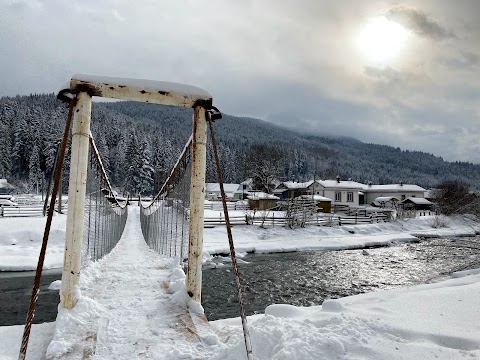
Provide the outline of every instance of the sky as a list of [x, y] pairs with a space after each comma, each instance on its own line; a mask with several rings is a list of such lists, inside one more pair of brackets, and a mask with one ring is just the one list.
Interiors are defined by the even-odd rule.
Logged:
[[353, 137], [365, 142], [385, 144], [405, 149], [426, 151], [450, 160], [480, 162], [480, 0], [436, 0], [384, 1], [366, 0], [332, 1], [308, 0], [299, 1], [251, 0], [172, 1], [82, 0], [0, 0], [0, 96], [58, 91], [76, 73], [138, 78], [186, 83], [204, 88], [213, 94], [214, 103], [222, 112], [238, 116], [250, 116], [313, 134], [328, 134]]

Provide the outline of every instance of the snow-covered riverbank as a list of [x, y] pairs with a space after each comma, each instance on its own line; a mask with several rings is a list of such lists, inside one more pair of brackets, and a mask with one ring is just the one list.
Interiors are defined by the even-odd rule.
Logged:
[[[446, 217], [441, 220], [446, 227], [437, 228], [431, 227], [438, 219], [433, 216], [423, 216], [418, 218], [386, 223], [330, 227], [324, 226], [309, 226], [304, 228], [288, 229], [280, 226], [264, 228], [253, 225], [234, 226], [232, 230], [237, 253], [254, 252], [258, 253], [300, 251], [348, 249], [387, 245], [397, 242], [417, 241], [419, 237], [436, 236], [470, 236], [480, 232], [480, 224], [464, 217]], [[45, 223], [45, 217], [36, 218], [0, 218], [0, 271], [11, 271], [34, 270], [37, 264]], [[63, 262], [64, 240], [66, 215], [58, 215], [54, 217], [44, 268], [49, 269], [62, 267]], [[204, 260], [208, 261], [214, 254], [229, 254], [228, 241], [225, 226], [218, 226], [204, 230]], [[207, 218], [210, 212], [206, 211]], [[218, 212], [213, 213], [218, 217]]]
[[[265, 309], [265, 313], [248, 317], [255, 359], [390, 359], [437, 359], [480, 358], [480, 326], [478, 322], [480, 311], [480, 270], [473, 270], [454, 274], [450, 279], [436, 283], [352, 296], [334, 300], [326, 300], [321, 306], [299, 307], [282, 304], [272, 304]], [[472, 235], [480, 229], [477, 224], [465, 218], [445, 219], [446, 228], [431, 228], [435, 218], [422, 217], [417, 219], [388, 223], [331, 228], [323, 227], [311, 227], [293, 230], [278, 227], [265, 229], [254, 226], [235, 226], [233, 232], [238, 252], [254, 251], [265, 252], [304, 250], [337, 249], [387, 244], [397, 241], [414, 241], [419, 236], [433, 236]], [[9, 266], [17, 259], [29, 259], [36, 265], [36, 258], [43, 232], [41, 218], [31, 219], [0, 219], [0, 232], [3, 236], [1, 244], [0, 261]], [[212, 359], [245, 359], [242, 329], [238, 319], [226, 319], [211, 323], [218, 336], [218, 342], [212, 341], [205, 351], [215, 355]], [[54, 323], [33, 325], [28, 359], [43, 359], [47, 347], [53, 335]], [[17, 359], [23, 326], [0, 327], [0, 359]], [[205, 251], [210, 254], [227, 252], [227, 241], [224, 226], [205, 230]], [[53, 260], [48, 264], [61, 263], [63, 251], [62, 227], [66, 217], [57, 215], [54, 222], [55, 236], [49, 248]], [[129, 275], [136, 284], [147, 282], [139, 274], [126, 272], [122, 275], [127, 282]], [[165, 354], [160, 352], [151, 355], [156, 359], [166, 359]], [[29, 249], [31, 258], [25, 256], [25, 249]], [[168, 359], [177, 359], [169, 354]]]

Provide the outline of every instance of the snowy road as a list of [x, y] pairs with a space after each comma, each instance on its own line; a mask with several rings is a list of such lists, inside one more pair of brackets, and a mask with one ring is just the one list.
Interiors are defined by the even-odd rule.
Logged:
[[173, 261], [162, 257], [148, 248], [142, 236], [138, 216], [138, 208], [130, 206], [129, 215], [123, 236], [115, 249], [107, 256], [84, 271], [81, 278], [81, 299], [75, 308], [70, 311], [63, 309], [59, 312], [54, 338], [47, 351], [47, 358], [57, 358], [74, 359], [92, 355], [92, 359], [131, 359], [143, 357], [155, 359], [168, 359], [211, 358], [210, 354], [192, 333], [188, 331], [184, 325], [190, 319], [185, 310], [188, 299], [184, 284], [184, 275], [179, 266]]

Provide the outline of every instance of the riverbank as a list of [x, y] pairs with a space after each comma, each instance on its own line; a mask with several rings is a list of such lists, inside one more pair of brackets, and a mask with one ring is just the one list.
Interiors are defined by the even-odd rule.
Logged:
[[[472, 236], [480, 232], [480, 224], [469, 217], [447, 217], [423, 216], [415, 218], [383, 223], [327, 227], [328, 226], [310, 226], [303, 228], [290, 229], [280, 226], [263, 228], [255, 225], [234, 226], [232, 230], [236, 251], [240, 256], [244, 253], [265, 253], [353, 249], [384, 246], [397, 242], [413, 242], [425, 237], [460, 236]], [[0, 218], [0, 271], [22, 271], [35, 270], [41, 245], [46, 218]], [[53, 220], [52, 229], [45, 260], [44, 269], [62, 268], [63, 263], [66, 215], [56, 215]], [[225, 225], [204, 229], [204, 261], [209, 262], [214, 255], [225, 255], [230, 253]], [[206, 211], [207, 218], [210, 211]]]
[[[427, 284], [392, 290], [381, 291], [324, 301], [321, 306], [299, 307], [282, 304], [274, 304], [266, 307], [265, 313], [248, 317], [248, 321], [254, 355], [257, 360], [280, 359], [328, 359], [410, 359], [441, 360], [465, 358], [480, 359], [480, 327], [477, 322], [480, 315], [480, 269], [454, 273], [450, 279], [431, 284]], [[215, 355], [212, 359], [246, 359], [241, 321], [237, 318], [209, 322], [218, 336], [218, 341], [212, 341], [208, 347]], [[53, 334], [55, 323], [33, 325], [27, 358], [42, 360]], [[23, 326], [0, 327], [0, 360], [17, 359]], [[165, 360], [165, 354], [157, 353], [152, 358]], [[169, 359], [178, 359], [169, 354]]]
[[[466, 236], [473, 236], [480, 232], [480, 223], [469, 217], [424, 216], [420, 217], [383, 223], [341, 226], [330, 227], [324, 226], [308, 226], [304, 228], [289, 229], [281, 226], [264, 228], [257, 226], [232, 226], [233, 237], [237, 253], [268, 253], [302, 251], [340, 250], [385, 246], [395, 243], [408, 242], [415, 242], [427, 237]], [[213, 255], [222, 255], [229, 254], [228, 240], [225, 226], [218, 226], [204, 230], [204, 258], [207, 262]]]

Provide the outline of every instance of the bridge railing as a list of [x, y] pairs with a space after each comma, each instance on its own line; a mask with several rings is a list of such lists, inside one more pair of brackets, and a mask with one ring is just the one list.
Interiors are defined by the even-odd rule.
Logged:
[[87, 174], [86, 194], [85, 198], [84, 219], [84, 226], [82, 246], [82, 266], [86, 266], [88, 262], [98, 260], [107, 254], [113, 249], [120, 239], [126, 223], [127, 215], [127, 202], [119, 200], [112, 188], [95, 144], [93, 137], [90, 137], [90, 144], [91, 152]]
[[141, 206], [140, 217], [143, 236], [149, 247], [163, 255], [173, 257], [178, 257], [179, 263], [187, 258], [188, 252], [189, 214], [190, 197], [191, 163], [191, 151], [192, 137], [190, 137], [176, 163], [163, 185], [151, 203], [146, 207]]

